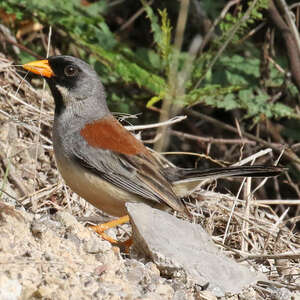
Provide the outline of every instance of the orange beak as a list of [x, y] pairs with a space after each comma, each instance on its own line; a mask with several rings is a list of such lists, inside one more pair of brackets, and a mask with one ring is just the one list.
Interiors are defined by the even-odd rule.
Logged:
[[38, 60], [40, 61], [35, 61], [27, 63], [22, 66], [24, 69], [29, 71], [35, 74], [40, 75], [44, 77], [50, 78], [54, 76], [56, 76], [55, 75], [49, 64], [48, 60]]

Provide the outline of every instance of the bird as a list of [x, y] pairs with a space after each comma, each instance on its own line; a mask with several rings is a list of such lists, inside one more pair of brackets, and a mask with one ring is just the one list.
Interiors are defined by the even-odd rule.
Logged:
[[46, 79], [55, 102], [55, 110], [52, 136], [54, 152], [58, 168], [67, 185], [76, 193], [97, 208], [112, 216], [120, 217], [127, 215], [126, 202], [142, 202], [159, 209], [171, 209], [185, 214], [186, 208], [181, 199], [201, 181], [205, 179], [214, 179], [231, 176], [250, 177], [266, 177], [280, 175], [284, 168], [272, 166], [246, 166], [215, 168], [210, 169], [182, 168], [171, 165], [167, 166], [148, 148], [116, 119], [110, 111], [107, 105], [105, 89], [95, 70], [88, 64], [82, 60], [71, 56], [61, 55], [48, 57], [47, 59], [30, 62], [23, 65], [24, 69]]

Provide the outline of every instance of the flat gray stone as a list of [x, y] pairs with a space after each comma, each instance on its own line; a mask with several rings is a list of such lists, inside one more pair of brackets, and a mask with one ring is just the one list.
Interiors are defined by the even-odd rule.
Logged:
[[199, 224], [193, 224], [177, 218], [165, 212], [150, 207], [141, 203], [130, 203], [126, 204], [133, 228], [133, 248], [145, 257], [152, 260], [158, 267], [162, 274], [173, 277], [184, 277], [185, 282], [192, 282], [206, 288], [219, 297], [223, 296], [227, 293], [237, 294], [244, 288], [255, 283], [259, 280], [265, 280], [264, 275], [252, 272], [245, 266], [237, 263], [220, 252], [220, 251], [214, 244], [211, 238]]

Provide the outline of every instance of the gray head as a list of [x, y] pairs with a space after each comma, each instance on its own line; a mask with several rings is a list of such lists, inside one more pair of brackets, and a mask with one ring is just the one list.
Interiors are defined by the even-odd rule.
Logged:
[[54, 98], [56, 106], [56, 114], [60, 113], [69, 106], [94, 106], [90, 109], [96, 110], [103, 109], [108, 110], [106, 105], [105, 92], [104, 88], [96, 72], [85, 62], [77, 58], [69, 56], [52, 56], [47, 60], [52, 72], [51, 76], [47, 76], [46, 78]]

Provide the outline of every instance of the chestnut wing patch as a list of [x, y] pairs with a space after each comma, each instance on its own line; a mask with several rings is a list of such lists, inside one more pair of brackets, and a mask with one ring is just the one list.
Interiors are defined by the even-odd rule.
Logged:
[[80, 132], [81, 135], [89, 145], [93, 147], [102, 149], [109, 150], [123, 154], [132, 155], [147, 153], [146, 147], [128, 131], [112, 116], [108, 116], [100, 120], [97, 120], [91, 123], [86, 124], [84, 128]]
[[184, 209], [180, 199], [174, 193], [171, 182], [167, 178], [163, 166], [159, 160], [157, 160], [145, 146], [125, 129], [120, 123], [111, 116], [92, 122], [86, 125], [80, 132], [82, 138], [72, 138], [69, 149], [73, 158], [82, 166], [108, 182], [122, 189], [148, 200], [153, 203], [164, 203], [176, 210], [183, 211]]

